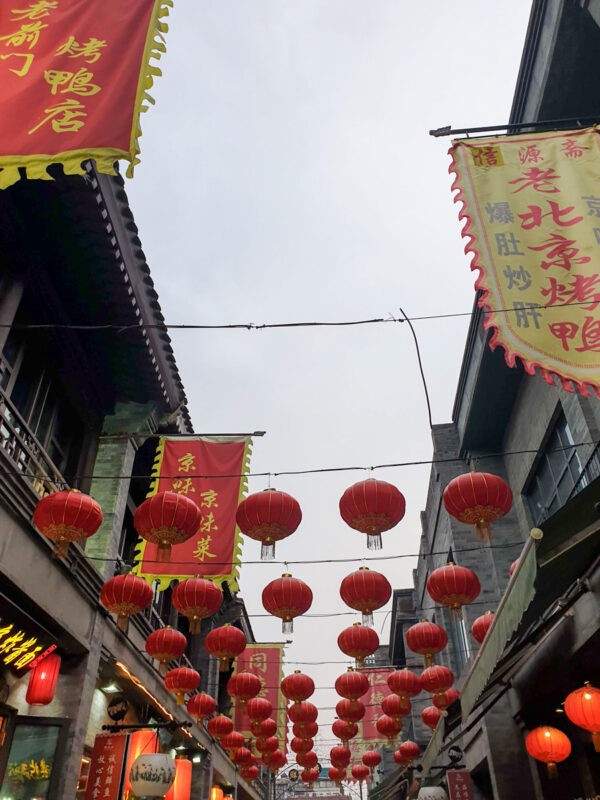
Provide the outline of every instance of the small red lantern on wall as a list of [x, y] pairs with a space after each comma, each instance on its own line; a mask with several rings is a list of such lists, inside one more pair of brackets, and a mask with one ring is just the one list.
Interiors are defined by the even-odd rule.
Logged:
[[50, 704], [53, 701], [61, 665], [61, 657], [55, 653], [51, 653], [40, 661], [31, 671], [26, 696], [26, 701], [29, 706], [42, 706]]
[[491, 523], [501, 519], [512, 508], [512, 493], [510, 488], [504, 480], [498, 476], [487, 473], [470, 472], [455, 478], [448, 484], [443, 494], [443, 503], [448, 513], [462, 523], [475, 525], [477, 539], [487, 541], [491, 536]]
[[570, 721], [579, 727], [592, 733], [592, 740], [596, 752], [600, 752], [600, 690], [587, 683], [582, 687], [577, 689], [569, 694], [566, 699], [564, 705], [565, 712]]
[[169, 671], [165, 676], [164, 681], [166, 689], [176, 695], [177, 702], [178, 706], [183, 704], [185, 694], [196, 690], [200, 684], [200, 674], [195, 670], [185, 667], [181, 667]]
[[556, 764], [566, 759], [571, 754], [571, 744], [569, 738], [561, 731], [555, 728], [548, 726], [541, 726], [531, 731], [526, 737], [525, 744], [528, 754], [533, 758], [546, 764], [549, 777], [554, 778], [557, 774], [557, 769]]
[[233, 723], [231, 719], [224, 715], [220, 714], [208, 720], [206, 727], [209, 735], [218, 740], [223, 738], [233, 731]]
[[379, 638], [376, 632], [371, 628], [356, 622], [351, 626], [343, 630], [339, 635], [337, 641], [339, 649], [345, 654], [356, 659], [356, 667], [362, 667], [365, 658], [375, 652], [379, 645]]
[[204, 642], [204, 646], [206, 650], [210, 655], [219, 660], [220, 671], [226, 671], [229, 666], [229, 661], [240, 655], [245, 649], [247, 645], [247, 640], [245, 634], [241, 630], [230, 624], [226, 624], [210, 631], [206, 636]]
[[236, 749], [232, 752], [231, 758], [232, 762], [239, 766], [243, 766], [250, 765], [253, 759], [253, 755], [251, 750], [243, 746]]
[[480, 583], [475, 573], [470, 569], [450, 563], [435, 570], [430, 574], [426, 584], [427, 590], [433, 601], [451, 609], [451, 612], [460, 617], [462, 616], [461, 610], [463, 606], [471, 603], [478, 597], [481, 590]]
[[198, 693], [200, 694], [195, 694], [188, 700], [187, 707], [188, 712], [198, 723], [212, 715], [216, 709], [216, 702], [214, 698], [203, 692]]
[[348, 671], [337, 678], [335, 682], [335, 689], [338, 695], [349, 700], [357, 700], [365, 694], [368, 690], [370, 685], [367, 676], [362, 673], [356, 671], [352, 668], [348, 668]]
[[76, 490], [66, 490], [47, 495], [38, 502], [34, 511], [33, 522], [38, 531], [54, 542], [54, 555], [58, 558], [66, 557], [70, 542], [82, 542], [96, 533], [103, 521], [103, 515], [99, 504], [89, 496]]
[[340, 586], [340, 597], [349, 607], [362, 612], [362, 625], [373, 625], [373, 611], [379, 609], [389, 601], [392, 591], [391, 585], [385, 576], [368, 568], [363, 566], [343, 579]]
[[315, 687], [313, 679], [309, 676], [304, 674], [299, 670], [295, 670], [292, 674], [285, 677], [281, 682], [281, 691], [285, 698], [295, 703], [299, 703], [309, 698], [314, 693]]
[[102, 587], [100, 597], [100, 602], [108, 611], [117, 615], [117, 627], [126, 633], [128, 629], [129, 617], [134, 614], [138, 613], [149, 605], [153, 596], [152, 588], [144, 579], [130, 573], [114, 576], [105, 582]]
[[180, 756], [175, 758], [175, 779], [173, 784], [165, 796], [165, 800], [190, 800], [192, 781], [192, 770], [193, 766], [190, 760]]
[[187, 639], [182, 633], [170, 627], [165, 627], [152, 632], [146, 639], [145, 648], [147, 653], [154, 659], [159, 661], [161, 665], [161, 671], [164, 675], [166, 671], [166, 666], [170, 661], [177, 660], [184, 654], [187, 647]]
[[427, 706], [421, 713], [421, 717], [424, 724], [428, 727], [433, 730], [435, 729], [439, 721], [442, 716], [442, 711], [438, 708], [434, 706]]
[[433, 665], [433, 656], [445, 648], [448, 642], [448, 637], [446, 631], [440, 626], [426, 620], [421, 620], [420, 622], [410, 627], [406, 632], [406, 644], [411, 651], [424, 656], [426, 667]]
[[489, 611], [474, 620], [471, 628], [471, 632], [474, 639], [481, 644], [485, 638], [491, 626], [494, 619], [494, 612]]
[[169, 561], [172, 546], [185, 542], [198, 532], [202, 518], [200, 509], [196, 503], [185, 495], [170, 491], [162, 491], [150, 497], [140, 504], [135, 512], [133, 521], [134, 527], [141, 538], [157, 546], [157, 561]]
[[244, 746], [245, 742], [244, 736], [239, 732], [234, 730], [220, 739], [221, 746], [232, 754], [236, 750]]
[[391, 529], [401, 521], [405, 513], [405, 500], [398, 488], [387, 482], [371, 478], [354, 484], [345, 491], [339, 502], [340, 513], [343, 519], [350, 527], [367, 535], [367, 549], [381, 549], [381, 533]]
[[282, 577], [271, 582], [262, 591], [262, 602], [266, 611], [282, 620], [282, 633], [289, 634], [293, 632], [293, 620], [310, 609], [313, 599], [313, 594], [309, 586], [301, 580], [293, 577], [288, 573], [284, 573]]
[[195, 634], [200, 632], [202, 620], [212, 616], [220, 609], [223, 601], [223, 595], [221, 589], [211, 581], [198, 577], [194, 577], [181, 581], [175, 588], [172, 595], [172, 602], [178, 613], [188, 618], [190, 625], [190, 633]]
[[272, 559], [275, 554], [275, 546], [276, 542], [288, 537], [296, 531], [302, 519], [302, 515], [299, 503], [290, 494], [270, 488], [263, 491], [250, 495], [241, 502], [236, 513], [236, 521], [243, 534], [262, 543], [261, 552], [261, 559]]

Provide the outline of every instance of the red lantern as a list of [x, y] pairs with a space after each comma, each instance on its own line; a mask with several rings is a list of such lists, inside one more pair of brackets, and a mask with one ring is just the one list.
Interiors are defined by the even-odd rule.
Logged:
[[260, 692], [262, 688], [262, 682], [260, 678], [253, 673], [245, 672], [241, 672], [233, 674], [227, 684], [227, 691], [230, 697], [238, 699], [243, 708], [248, 700], [257, 696]]
[[242, 746], [233, 751], [231, 759], [233, 763], [239, 766], [249, 766], [253, 759], [253, 755], [251, 751], [247, 747]]
[[461, 607], [472, 603], [478, 596], [481, 590], [480, 582], [474, 572], [464, 567], [450, 563], [435, 570], [430, 574], [426, 585], [429, 595], [435, 602], [450, 608], [452, 612], [461, 617]]
[[303, 701], [303, 702], [290, 706], [288, 710], [288, 718], [294, 723], [315, 723], [318, 716], [318, 709], [311, 702]]
[[223, 748], [231, 753], [245, 745], [245, 737], [239, 732], [233, 730], [225, 736], [220, 739], [220, 743]]
[[210, 631], [205, 637], [204, 644], [205, 649], [210, 655], [219, 660], [220, 667], [220, 671], [227, 671], [230, 660], [240, 655], [246, 649], [247, 641], [245, 634], [237, 628], [229, 624], [225, 624]]
[[201, 676], [197, 671], [186, 667], [181, 667], [169, 671], [165, 676], [164, 681], [166, 689], [176, 695], [177, 702], [178, 706], [183, 704], [185, 694], [196, 690], [200, 684]]
[[393, 758], [396, 764], [403, 766], [407, 766], [408, 762], [407, 757], [401, 753], [400, 748], [393, 753]]
[[357, 667], [361, 667], [366, 657], [374, 653], [379, 646], [379, 638], [376, 632], [371, 628], [362, 625], [358, 622], [342, 631], [338, 637], [337, 643], [340, 650], [345, 654], [356, 659]]
[[57, 559], [66, 557], [70, 542], [82, 542], [96, 533], [103, 521], [103, 515], [99, 504], [89, 496], [76, 490], [67, 490], [49, 494], [38, 501], [33, 516], [33, 522], [38, 531], [54, 542], [54, 555]]
[[406, 759], [406, 763], [411, 764], [420, 754], [420, 749], [419, 745], [414, 742], [410, 740], [408, 740], [400, 744], [399, 751], [402, 757]]
[[494, 619], [494, 612], [489, 611], [477, 618], [476, 618], [471, 627], [471, 632], [474, 639], [481, 644], [485, 638], [489, 629], [491, 626]]
[[274, 736], [277, 731], [277, 725], [275, 721], [269, 718], [267, 718], [260, 720], [251, 720], [251, 731], [256, 737], [266, 738]]
[[349, 748], [344, 746], [334, 746], [330, 751], [330, 760], [333, 767], [344, 769], [349, 765], [351, 758], [351, 752]]
[[525, 744], [528, 754], [533, 758], [546, 764], [549, 777], [554, 778], [557, 774], [556, 764], [566, 759], [571, 754], [571, 744], [569, 738], [561, 731], [555, 728], [547, 726], [541, 726], [531, 731], [526, 737]]
[[216, 702], [214, 698], [203, 692], [194, 695], [188, 700], [187, 707], [188, 713], [199, 723], [200, 721], [209, 717], [213, 714], [216, 708]]
[[442, 711], [434, 706], [429, 706], [422, 710], [421, 716], [423, 723], [428, 727], [433, 730], [435, 729], [439, 721], [442, 716]]
[[577, 689], [569, 694], [566, 699], [564, 705], [565, 712], [569, 720], [576, 725], [592, 733], [592, 740], [596, 752], [600, 752], [600, 690], [587, 683], [582, 687]]
[[187, 638], [179, 631], [169, 627], [166, 627], [152, 632], [147, 638], [145, 644], [146, 652], [154, 659], [158, 660], [161, 665], [161, 673], [166, 672], [166, 666], [170, 661], [177, 660], [184, 654], [187, 647]]
[[270, 754], [268, 759], [268, 763], [267, 765], [269, 769], [276, 773], [280, 769], [284, 767], [287, 763], [287, 759], [281, 750], [276, 750], [275, 752]]
[[295, 754], [305, 753], [313, 749], [314, 743], [312, 738], [307, 739], [295, 737], [290, 741], [290, 748]]
[[450, 688], [442, 693], [434, 694], [432, 700], [435, 707], [444, 711], [447, 708], [460, 697], [460, 693], [455, 688]]
[[300, 777], [303, 782], [307, 783], [310, 789], [314, 781], [318, 779], [320, 772], [318, 768], [309, 768], [302, 771]]
[[340, 595], [342, 599], [349, 607], [362, 612], [362, 625], [373, 625], [373, 611], [380, 608], [386, 604], [390, 598], [392, 591], [390, 583], [384, 575], [371, 570], [367, 567], [362, 567], [344, 578], [340, 586]]
[[443, 693], [450, 688], [454, 681], [454, 674], [449, 668], [442, 666], [433, 666], [424, 670], [421, 676], [422, 685], [424, 690], [433, 694]]
[[317, 765], [318, 761], [317, 754], [313, 751], [309, 751], [304, 753], [299, 753], [296, 758], [297, 763], [301, 766], [305, 768], [313, 768]]
[[353, 668], [349, 668], [347, 672], [338, 677], [335, 682], [335, 690], [341, 697], [350, 700], [357, 700], [367, 692], [370, 686], [368, 678], [363, 674], [354, 670]]
[[367, 549], [381, 549], [381, 533], [394, 527], [403, 519], [405, 512], [405, 499], [399, 490], [391, 484], [384, 481], [371, 478], [357, 483], [349, 487], [342, 496], [339, 503], [340, 513], [343, 519], [350, 527], [367, 535]]
[[282, 619], [282, 633], [288, 634], [293, 632], [293, 622], [294, 618], [303, 614], [311, 608], [313, 597], [311, 589], [307, 584], [285, 572], [282, 577], [271, 582], [262, 591], [262, 603], [267, 612]]
[[130, 573], [114, 576], [105, 582], [102, 587], [100, 597], [100, 602], [108, 611], [117, 615], [117, 627], [126, 633], [128, 629], [129, 616], [138, 613], [149, 605], [153, 596], [152, 588], [145, 580]]
[[176, 756], [175, 761], [175, 780], [171, 787], [165, 796], [165, 800], [190, 800], [192, 780], [192, 772], [193, 766], [190, 760], [180, 756]]
[[335, 737], [339, 738], [344, 746], [348, 746], [348, 741], [356, 736], [358, 732], [358, 727], [356, 723], [348, 722], [341, 720], [335, 720], [332, 726], [332, 730]]
[[241, 774], [243, 779], [251, 783], [259, 777], [260, 771], [258, 767], [254, 765], [246, 767], [242, 770]]
[[220, 714], [207, 721], [206, 727], [209, 735], [218, 740], [222, 739], [233, 731], [233, 723], [230, 718]]
[[367, 708], [359, 701], [343, 699], [336, 704], [336, 715], [342, 720], [348, 722], [358, 722], [363, 719]]
[[402, 723], [386, 715], [382, 715], [377, 719], [376, 726], [377, 730], [381, 735], [386, 737], [389, 745], [393, 745], [398, 735], [402, 729]]
[[439, 652], [445, 648], [448, 642], [448, 637], [446, 632], [443, 628], [436, 624], [422, 619], [420, 622], [410, 627], [406, 632], [406, 642], [409, 649], [418, 654], [424, 656], [426, 666], [431, 666], [433, 663], [433, 655]]
[[279, 747], [279, 739], [275, 736], [270, 736], [266, 738], [258, 738], [256, 741], [256, 747], [257, 751], [264, 755], [265, 754], [272, 753], [276, 751]]
[[133, 521], [134, 527], [141, 538], [157, 546], [157, 561], [169, 561], [172, 545], [180, 544], [188, 540], [198, 532], [202, 519], [201, 511], [197, 504], [185, 495], [170, 491], [162, 491], [148, 498], [136, 509]]
[[512, 493], [510, 488], [503, 479], [498, 476], [487, 473], [470, 472], [455, 478], [449, 483], [443, 493], [443, 503], [448, 513], [457, 520], [466, 524], [474, 524], [476, 528], [476, 535], [479, 540], [489, 540], [491, 533], [491, 523], [500, 519], [512, 508]]
[[315, 687], [313, 679], [303, 673], [299, 670], [295, 670], [293, 674], [286, 676], [281, 683], [281, 691], [285, 698], [295, 703], [299, 703], [309, 698], [314, 693]]
[[362, 760], [363, 764], [369, 769], [372, 775], [374, 769], [381, 763], [382, 757], [380, 753], [374, 750], [370, 749], [363, 754]]
[[292, 727], [292, 731], [293, 735], [302, 738], [314, 738], [318, 732], [319, 728], [318, 724], [315, 722], [308, 722], [306, 723], [294, 723]]
[[381, 707], [384, 714], [391, 717], [397, 721], [401, 721], [402, 717], [407, 716], [411, 714], [412, 706], [411, 702], [406, 698], [402, 698], [394, 694], [390, 694], [382, 700]]
[[289, 536], [295, 532], [301, 522], [302, 516], [299, 504], [292, 496], [284, 492], [269, 488], [263, 491], [251, 495], [241, 502], [236, 513], [236, 522], [243, 534], [262, 543], [261, 552], [261, 559], [272, 559], [275, 554], [275, 543]]
[[359, 764], [352, 766], [351, 771], [352, 777], [356, 780], [361, 784], [370, 777], [370, 769], [363, 764]]
[[256, 697], [249, 700], [246, 705], [246, 714], [251, 721], [262, 721], [267, 719], [271, 714], [273, 710], [272, 704], [264, 698]]
[[333, 781], [338, 786], [342, 781], [346, 779], [346, 770], [341, 768], [331, 767], [328, 772], [329, 779]]
[[51, 653], [45, 657], [36, 666], [31, 669], [29, 679], [26, 695], [26, 703], [31, 706], [42, 706], [50, 704], [53, 701], [61, 665], [61, 657], [55, 653]]
[[388, 686], [392, 692], [401, 698], [411, 698], [419, 694], [422, 689], [422, 685], [420, 677], [415, 673], [405, 668], [391, 673], [387, 680]]
[[211, 581], [197, 577], [185, 579], [176, 585], [172, 595], [172, 604], [180, 614], [188, 618], [190, 625], [190, 633], [195, 634], [200, 632], [202, 618], [203, 619], [213, 616], [221, 607], [223, 600], [223, 595], [221, 589]]

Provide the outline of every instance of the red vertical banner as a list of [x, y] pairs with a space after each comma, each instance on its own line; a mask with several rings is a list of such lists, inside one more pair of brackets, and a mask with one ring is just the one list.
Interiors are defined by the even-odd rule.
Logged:
[[85, 800], [120, 800], [120, 790], [123, 777], [128, 735], [120, 733], [121, 734], [100, 734], [96, 736], [91, 758], [85, 796]]
[[241, 537], [235, 518], [238, 505], [245, 492], [251, 442], [249, 438], [186, 437], [174, 439], [162, 438], [158, 447], [153, 470], [153, 480], [148, 497], [165, 490], [186, 495], [199, 506], [202, 516], [199, 531], [187, 541], [172, 547], [169, 562], [160, 562], [157, 557], [157, 546], [140, 539], [133, 571], [150, 582], [159, 581], [159, 590], [166, 589], [174, 578], [180, 580], [194, 576], [208, 578], [219, 583], [227, 581], [232, 589], [236, 591], [241, 559]]
[[369, 682], [369, 688], [366, 694], [361, 698], [361, 702], [365, 705], [366, 709], [365, 715], [362, 721], [362, 740], [367, 743], [386, 742], [385, 738], [377, 731], [376, 724], [377, 720], [383, 713], [381, 706], [383, 699], [392, 693], [387, 683], [388, 676], [394, 671], [392, 668], [374, 668], [360, 670], [362, 674], [367, 675]]
[[469, 770], [463, 769], [458, 770], [448, 770], [446, 775], [447, 779], [450, 800], [473, 800], [474, 796], [473, 785], [471, 776]]
[[[273, 708], [272, 718], [277, 723], [278, 729], [276, 734], [279, 740], [281, 750], [285, 752], [287, 728], [286, 701], [281, 691], [280, 686], [283, 675], [283, 653], [284, 645], [280, 643], [269, 643], [265, 644], [249, 644], [241, 655], [236, 658], [236, 672], [244, 671], [253, 673], [259, 677], [262, 683], [262, 688], [259, 696], [268, 700]], [[252, 736], [249, 719], [237, 702], [233, 717], [235, 730]]]

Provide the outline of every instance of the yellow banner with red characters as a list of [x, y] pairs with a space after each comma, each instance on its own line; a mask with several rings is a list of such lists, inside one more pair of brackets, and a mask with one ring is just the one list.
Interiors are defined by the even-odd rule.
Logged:
[[140, 128], [139, 116], [153, 101], [147, 93], [160, 71], [149, 59], [158, 59], [165, 50], [164, 37], [167, 27], [164, 21], [173, 0], [6, 0], [0, 4], [0, 106], [2, 110], [0, 145], [0, 188], [5, 188], [20, 179], [19, 168], [25, 168], [28, 178], [51, 179], [46, 169], [50, 164], [62, 164], [66, 173], [82, 173], [81, 162], [92, 158], [101, 172], [114, 173], [114, 163], [121, 158], [129, 161], [129, 175], [138, 161]]
[[475, 285], [481, 293], [479, 304], [486, 310], [485, 327], [494, 329], [490, 347], [502, 346], [508, 364], [513, 367], [518, 357], [529, 375], [538, 369], [550, 384], [557, 375], [565, 388], [587, 394], [590, 388], [600, 395], [600, 132], [597, 128], [455, 141], [450, 150], [456, 202], [463, 204], [459, 216], [464, 221], [463, 236], [469, 240], [464, 250], [473, 256], [471, 268], [480, 272]]

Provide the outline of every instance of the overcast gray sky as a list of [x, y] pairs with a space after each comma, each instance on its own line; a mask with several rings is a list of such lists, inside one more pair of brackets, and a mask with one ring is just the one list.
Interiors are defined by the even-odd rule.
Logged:
[[[167, 54], [160, 63], [164, 73], [152, 92], [158, 103], [143, 119], [142, 162], [126, 188], [168, 323], [259, 323], [310, 320], [346, 320], [398, 315], [401, 305], [409, 316], [471, 311], [473, 284], [450, 191], [448, 140], [428, 137], [431, 127], [501, 124], [508, 119], [530, 8], [525, 0], [506, 0], [502, 3], [376, 0], [178, 0], [170, 19]], [[353, 328], [172, 333], [174, 348], [197, 432], [266, 430], [268, 435], [255, 441], [252, 467], [256, 472], [430, 459], [432, 447], [413, 343], [407, 326], [391, 323]], [[291, 566], [293, 574], [312, 585], [315, 613], [347, 611], [338, 594], [339, 583], [368, 554], [364, 537], [344, 526], [337, 505], [344, 488], [368, 475], [352, 472], [276, 479], [272, 485], [296, 496], [305, 516], [297, 534], [277, 546], [277, 557], [290, 560], [356, 558], [356, 563]], [[450, 421], [468, 318], [416, 322], [436, 422]], [[398, 486], [408, 500], [406, 518], [384, 537], [383, 556], [416, 553], [420, 534], [419, 513], [425, 504], [429, 467], [406, 467], [374, 473]], [[337, 634], [357, 616], [298, 619], [293, 643], [286, 651], [287, 661], [344, 661], [336, 645]], [[284, 570], [269, 563], [242, 569], [241, 590], [251, 615], [262, 613], [261, 588]], [[396, 588], [411, 585], [415, 557], [375, 563]], [[302, 666], [321, 688], [330, 687], [346, 665]], [[253, 617], [257, 640], [280, 640], [280, 621]], [[312, 699], [323, 708], [336, 705], [334, 689], [324, 688]], [[330, 739], [334, 710], [320, 712], [323, 739]], [[379, 613], [375, 624], [383, 644], [388, 639], [388, 617]], [[247, 541], [243, 557], [258, 560], [260, 545]], [[253, 479], [249, 491], [267, 488], [265, 479]]]

